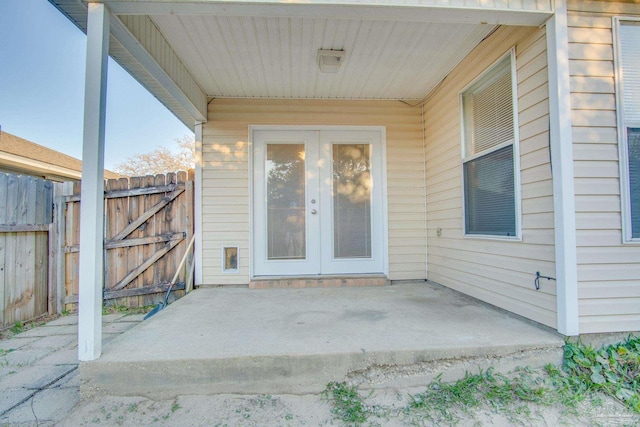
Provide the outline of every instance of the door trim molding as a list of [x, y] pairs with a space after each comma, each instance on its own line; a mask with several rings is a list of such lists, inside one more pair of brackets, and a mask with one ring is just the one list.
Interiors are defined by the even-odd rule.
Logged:
[[250, 232], [249, 245], [250, 260], [249, 264], [250, 278], [252, 280], [257, 277], [254, 270], [254, 252], [255, 254], [254, 229], [254, 166], [253, 162], [254, 152], [254, 132], [267, 130], [276, 131], [372, 131], [380, 133], [381, 143], [381, 158], [382, 168], [381, 172], [382, 180], [382, 198], [381, 202], [383, 251], [382, 258], [383, 273], [389, 278], [389, 256], [388, 252], [389, 246], [388, 218], [387, 165], [387, 153], [386, 126], [331, 125], [248, 125], [249, 194], [249, 234]]

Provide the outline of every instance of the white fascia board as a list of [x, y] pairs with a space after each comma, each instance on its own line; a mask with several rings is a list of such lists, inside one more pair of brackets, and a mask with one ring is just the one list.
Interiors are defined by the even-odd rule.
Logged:
[[555, 243], [557, 291], [557, 313], [558, 331], [567, 336], [575, 336], [579, 334], [578, 290], [574, 175], [569, 68], [568, 35], [566, 4], [564, 0], [555, 0], [556, 14], [546, 23], [549, 87], [550, 135], [554, 203]]
[[288, 17], [313, 17], [351, 19], [391, 20], [400, 21], [458, 23], [529, 26], [536, 26], [541, 24], [553, 14], [551, 8], [538, 10], [478, 7], [455, 7], [439, 5], [418, 5], [394, 4], [392, 0], [385, 3], [363, 3], [356, 0], [349, 1], [320, 3], [304, 2], [297, 3], [254, 0], [239, 2], [220, 1], [218, 0], [181, 2], [177, 1], [141, 0], [130, 2], [124, 2], [120, 0], [103, 0], [116, 15], [200, 15]]
[[0, 153], [0, 165], [3, 164], [13, 168], [20, 169], [43, 175], [52, 175], [58, 177], [66, 177], [70, 179], [81, 179], [81, 172], [74, 170], [31, 159], [8, 153]]
[[[207, 118], [206, 113], [206, 95], [202, 92], [197, 100], [193, 100], [189, 98], [149, 52], [133, 34], [129, 30], [121, 20], [112, 15], [111, 24], [111, 33], [118, 41], [140, 64], [149, 73], [159, 82], [170, 95], [174, 99], [192, 116], [194, 122], [206, 122]], [[158, 36], [163, 37], [159, 32]]]

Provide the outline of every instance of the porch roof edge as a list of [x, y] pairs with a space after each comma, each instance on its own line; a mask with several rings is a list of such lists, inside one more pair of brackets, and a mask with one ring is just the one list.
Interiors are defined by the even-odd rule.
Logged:
[[421, 3], [407, 4], [398, 4], [391, 0], [382, 0], [374, 2], [363, 2], [359, 0], [285, 1], [263, 0], [245, 0], [241, 1], [217, 0], [182, 1], [178, 0], [139, 0], [133, 1], [111, 0], [96, 0], [106, 4], [115, 15], [207, 15], [232, 16], [289, 17], [319, 17], [349, 19], [378, 19], [400, 21], [480, 24], [528, 26], [539, 26], [554, 13], [551, 0], [547, 0], [546, 4], [539, 5], [536, 1], [522, 3], [521, 8], [513, 7], [464, 6]]
[[[145, 42], [126, 23], [112, 15], [111, 28], [110, 56], [137, 81], [156, 98], [186, 126], [193, 131], [196, 121], [207, 122], [207, 97], [193, 77], [180, 61], [176, 54], [172, 50], [174, 63], [172, 69], [179, 69], [179, 74], [171, 73], [165, 64], [161, 64], [154, 47]], [[82, 31], [86, 34], [87, 28], [87, 4], [81, 0], [50, 0], [48, 1]], [[160, 32], [154, 27], [145, 29], [153, 32], [154, 39], [166, 41]], [[170, 46], [162, 46], [166, 53]]]

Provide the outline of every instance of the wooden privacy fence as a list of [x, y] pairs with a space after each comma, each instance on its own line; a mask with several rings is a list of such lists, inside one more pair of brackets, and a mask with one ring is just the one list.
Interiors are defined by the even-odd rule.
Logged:
[[[155, 304], [159, 299], [159, 295], [166, 291], [193, 234], [193, 179], [185, 172], [152, 176], [125, 178], [105, 181], [105, 210], [104, 299], [110, 303], [132, 307]], [[78, 300], [78, 280], [80, 205], [80, 183], [74, 183], [72, 193], [57, 200], [64, 214], [60, 228], [64, 258], [60, 267], [64, 272], [64, 282], [66, 293], [64, 304], [75, 304]], [[193, 257], [190, 255], [174, 289], [183, 290], [193, 271]]]
[[55, 238], [53, 223], [53, 210], [54, 184], [50, 181], [28, 176], [0, 173], [0, 327], [4, 328], [19, 322], [30, 320], [51, 312], [55, 312], [55, 303], [54, 299], [55, 291], [47, 289], [54, 281], [50, 279], [50, 258], [54, 258]]
[[[66, 304], [75, 304], [78, 300], [78, 277], [80, 214], [80, 183], [55, 183], [34, 177], [0, 173], [0, 329], [48, 314], [61, 313]], [[105, 282], [104, 299], [111, 303], [132, 307], [155, 304], [167, 289], [193, 234], [193, 179], [185, 172], [151, 176], [105, 181], [105, 213], [104, 224], [95, 224], [105, 230], [104, 276]], [[179, 293], [192, 278], [193, 256], [189, 254], [184, 271], [180, 273], [175, 288]]]

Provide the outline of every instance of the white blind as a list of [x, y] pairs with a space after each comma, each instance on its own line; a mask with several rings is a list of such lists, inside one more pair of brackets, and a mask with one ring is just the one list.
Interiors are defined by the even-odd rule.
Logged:
[[629, 176], [630, 201], [631, 209], [631, 218], [632, 238], [640, 238], [640, 128], [627, 128], [628, 146]]
[[514, 184], [513, 146], [508, 146], [464, 163], [465, 189], [465, 214], [466, 234], [472, 234], [506, 236], [516, 236], [516, 219]]
[[620, 26], [621, 49], [623, 81], [623, 97], [625, 122], [628, 124], [633, 123], [640, 123], [640, 24], [633, 22], [623, 22]]
[[514, 118], [511, 71], [510, 66], [510, 57], [506, 57], [469, 89], [463, 95], [467, 146], [465, 151], [467, 156], [472, 156], [498, 145], [514, 139]]

